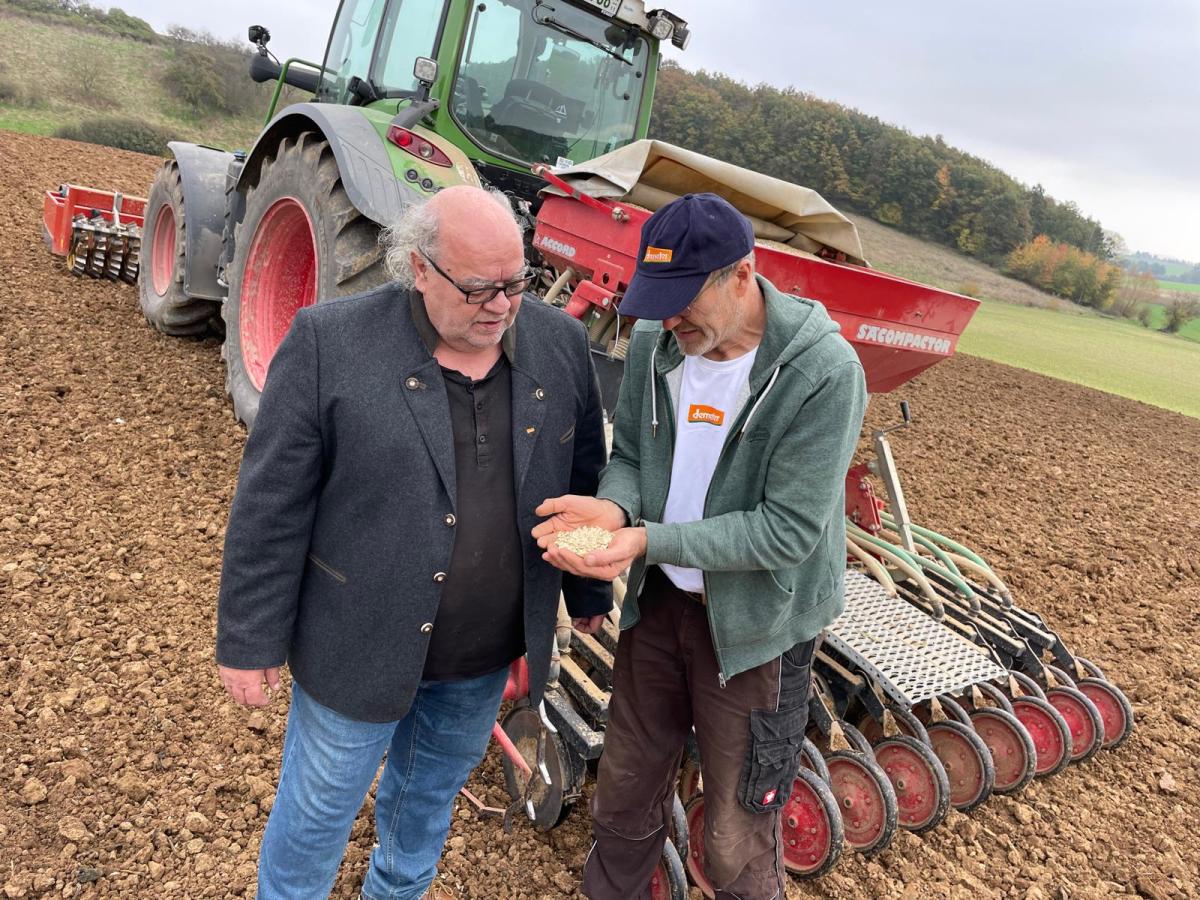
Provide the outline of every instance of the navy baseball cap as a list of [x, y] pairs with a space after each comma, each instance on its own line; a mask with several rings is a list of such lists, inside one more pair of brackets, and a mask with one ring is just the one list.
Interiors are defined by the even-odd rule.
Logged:
[[748, 255], [754, 248], [754, 232], [749, 220], [723, 198], [711, 193], [687, 194], [663, 206], [648, 219], [643, 227], [635, 273], [619, 305], [619, 314], [639, 318], [662, 320], [679, 314], [695, 299], [710, 274]]

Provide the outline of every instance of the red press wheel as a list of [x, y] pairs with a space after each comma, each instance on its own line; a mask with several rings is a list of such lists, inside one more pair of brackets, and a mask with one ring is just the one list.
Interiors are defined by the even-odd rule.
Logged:
[[687, 900], [687, 878], [682, 861], [674, 844], [669, 839], [664, 845], [663, 853], [659, 863], [652, 874], [649, 887], [649, 900]]
[[984, 802], [991, 793], [995, 779], [995, 775], [991, 755], [986, 744], [972, 729], [957, 721], [945, 720], [930, 726], [928, 730], [933, 744], [933, 749], [945, 769], [950, 789], [950, 803], [960, 812], [969, 811]]
[[1087, 697], [1074, 687], [1058, 686], [1047, 691], [1047, 700], [1064, 718], [1071, 732], [1072, 745], [1071, 762], [1082, 762], [1092, 758], [1100, 748], [1104, 735], [1104, 725], [1100, 714], [1097, 709]]
[[708, 900], [715, 898], [715, 891], [708, 877], [706, 869], [704, 810], [705, 806], [703, 793], [699, 793], [692, 797], [685, 807], [688, 829], [688, 854], [685, 866], [692, 882]]
[[814, 743], [805, 736], [802, 746], [801, 765], [815, 773], [827, 786], [830, 782], [830, 776], [823, 757]]
[[994, 770], [994, 792], [1001, 794], [1014, 793], [1024, 788], [1034, 777], [1038, 759], [1037, 749], [1030, 734], [1014, 714], [997, 707], [981, 707], [971, 714], [973, 728], [989, 750]]
[[1058, 711], [1045, 700], [1034, 696], [1023, 696], [1013, 700], [1014, 713], [1033, 740], [1036, 751], [1037, 762], [1035, 768], [1035, 776], [1042, 777], [1058, 773], [1069, 764], [1072, 753], [1072, 743], [1071, 734], [1066, 722]]
[[826, 763], [830, 772], [831, 788], [842, 816], [846, 843], [861, 854], [872, 854], [881, 851], [888, 846], [896, 830], [898, 813], [895, 793], [886, 775], [872, 759], [853, 751], [834, 751], [826, 756]]
[[1130, 702], [1116, 686], [1101, 678], [1090, 677], [1082, 679], [1076, 684], [1076, 688], [1094, 704], [1100, 714], [1103, 724], [1103, 748], [1112, 749], [1124, 742], [1132, 731], [1134, 716]]
[[783, 863], [788, 872], [803, 878], [816, 877], [830, 870], [840, 858], [844, 840], [842, 819], [832, 792], [822, 779], [807, 769], [801, 768], [797, 774], [788, 802], [781, 811], [783, 840]]
[[935, 827], [944, 820], [950, 808], [951, 792], [947, 774], [941, 762], [932, 749], [913, 737], [904, 735], [882, 739], [874, 745], [875, 758], [893, 786], [897, 801], [898, 825], [917, 834], [922, 833]]

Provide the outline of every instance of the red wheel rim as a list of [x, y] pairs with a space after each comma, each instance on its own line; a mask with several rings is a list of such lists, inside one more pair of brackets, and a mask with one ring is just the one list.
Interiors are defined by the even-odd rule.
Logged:
[[1110, 747], [1119, 741], [1128, 729], [1126, 710], [1109, 689], [1100, 684], [1084, 680], [1076, 684], [1076, 688], [1082, 692], [1096, 707], [1100, 714], [1104, 730], [1102, 747]]
[[687, 868], [692, 881], [701, 891], [706, 898], [715, 898], [715, 892], [708, 878], [706, 870], [705, 849], [704, 805], [703, 795], [696, 795], [688, 805], [685, 810], [688, 825], [689, 837]]
[[1072, 747], [1071, 760], [1077, 760], [1087, 755], [1098, 737], [1093, 721], [1085, 705], [1069, 692], [1058, 689], [1053, 689], [1047, 692], [1047, 700], [1063, 717], [1067, 723], [1072, 739]]
[[784, 864], [788, 871], [801, 875], [815, 871], [823, 866], [833, 848], [833, 831], [824, 806], [817, 795], [803, 779], [797, 778], [794, 782], [791, 796], [781, 812], [784, 845], [783, 850]]
[[670, 881], [665, 866], [661, 861], [652, 873], [649, 888], [650, 900], [670, 900], [672, 894]]
[[[995, 790], [1004, 791], [1020, 783], [1025, 776], [1029, 762], [1026, 756], [1026, 746], [1020, 735], [1015, 732], [1010, 722], [990, 714], [984, 709], [972, 714], [972, 726], [988, 748], [993, 760]], [[950, 776], [953, 795], [955, 777], [950, 771], [950, 765], [945, 765]]]
[[275, 201], [263, 216], [255, 232], [248, 252], [240, 295], [239, 329], [243, 362], [250, 380], [258, 390], [262, 389], [270, 362], [298, 310], [315, 302], [319, 277], [315, 235], [310, 216], [296, 198], [286, 197]]
[[928, 730], [934, 752], [942, 763], [950, 783], [950, 802], [956, 808], [966, 807], [974, 803], [986, 788], [986, 773], [983, 762], [979, 758], [976, 748], [961, 734], [949, 727], [944, 727], [934, 724]]
[[1043, 775], [1055, 770], [1067, 752], [1067, 748], [1057, 723], [1044, 709], [1022, 698], [1013, 700], [1014, 713], [1033, 739], [1037, 755], [1035, 774]]
[[846, 843], [856, 850], [873, 848], [881, 838], [887, 827], [886, 801], [870, 772], [853, 757], [836, 755], [826, 759], [831, 779], [831, 787], [842, 815]]
[[924, 827], [937, 813], [939, 804], [937, 779], [926, 760], [910, 747], [902, 743], [885, 739], [874, 746], [876, 762], [882, 767], [892, 784], [897, 798], [898, 820], [902, 827], [913, 829]]
[[176, 257], [175, 246], [176, 234], [175, 219], [172, 206], [165, 202], [159, 209], [155, 221], [155, 228], [151, 244], [151, 272], [154, 291], [159, 296], [164, 296], [174, 280]]

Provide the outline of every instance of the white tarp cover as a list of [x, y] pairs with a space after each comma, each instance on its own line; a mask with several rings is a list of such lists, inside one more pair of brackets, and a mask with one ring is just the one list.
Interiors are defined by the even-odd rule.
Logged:
[[[863, 252], [855, 225], [814, 191], [656, 140], [640, 140], [581, 164], [554, 172], [573, 187], [596, 197], [615, 198], [655, 210], [669, 200], [688, 193], [710, 192], [723, 197], [753, 221], [758, 237], [785, 243], [799, 250], [816, 253], [822, 246], [846, 253], [849, 262], [864, 264]], [[560, 190], [548, 185], [543, 192], [562, 195]]]

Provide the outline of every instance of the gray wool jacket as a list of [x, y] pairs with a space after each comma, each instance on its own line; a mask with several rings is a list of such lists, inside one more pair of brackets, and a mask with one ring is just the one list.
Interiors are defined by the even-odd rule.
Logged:
[[[227, 530], [219, 598], [216, 656], [221, 665], [248, 670], [289, 664], [293, 677], [320, 703], [358, 721], [387, 722], [404, 717], [418, 688], [454, 540], [455, 496], [454, 445], [448, 401], [440, 369], [414, 324], [409, 294], [391, 284], [368, 292], [301, 309], [272, 361], [254, 427], [247, 441]], [[539, 520], [532, 512], [544, 499], [568, 493], [594, 495], [605, 459], [601, 403], [584, 327], [566, 314], [527, 295], [512, 330], [512, 434], [518, 527], [524, 551], [524, 616], [532, 703], [539, 702], [547, 677], [560, 587], [572, 616], [599, 615], [611, 609], [611, 585], [565, 575], [544, 562], [530, 532]]]

